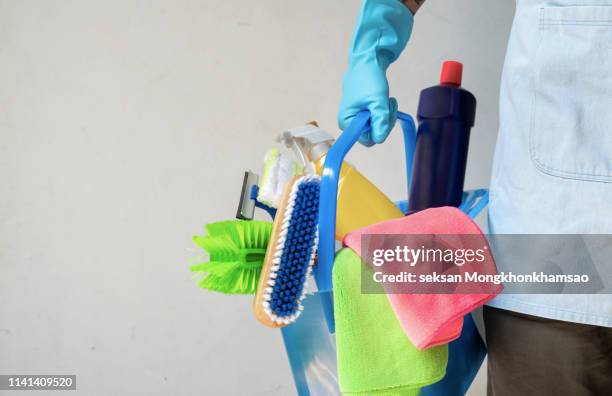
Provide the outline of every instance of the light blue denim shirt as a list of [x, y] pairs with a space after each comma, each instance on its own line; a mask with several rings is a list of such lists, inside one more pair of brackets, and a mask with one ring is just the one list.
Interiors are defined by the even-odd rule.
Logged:
[[[500, 234], [612, 234], [612, 0], [561, 0], [555, 1], [517, 0], [517, 9], [508, 46], [502, 78], [500, 105], [500, 127], [492, 174], [489, 219], [490, 232]], [[538, 316], [567, 321], [612, 327], [612, 295], [501, 295], [488, 305]], [[612, 266], [612, 255], [606, 265]], [[609, 284], [612, 279], [603, 279]]]

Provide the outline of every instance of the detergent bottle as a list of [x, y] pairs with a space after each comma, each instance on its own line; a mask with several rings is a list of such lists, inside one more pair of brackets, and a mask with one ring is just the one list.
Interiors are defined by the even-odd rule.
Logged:
[[[386, 220], [402, 217], [403, 214], [390, 199], [371, 182], [347, 162], [343, 162], [339, 178], [335, 238], [340, 241], [347, 233], [360, 228]], [[334, 140], [331, 135], [314, 124], [310, 124], [292, 129], [282, 134], [279, 140], [287, 146], [292, 148], [300, 160], [310, 171], [321, 175], [324, 165], [325, 157]]]
[[408, 204], [408, 214], [431, 207], [450, 206], [458, 207], [462, 200], [467, 159], [470, 131], [474, 124], [476, 108], [476, 100], [473, 94], [461, 87], [462, 73], [462, 63], [447, 60], [443, 65], [440, 84], [421, 91], [417, 114], [418, 128]]

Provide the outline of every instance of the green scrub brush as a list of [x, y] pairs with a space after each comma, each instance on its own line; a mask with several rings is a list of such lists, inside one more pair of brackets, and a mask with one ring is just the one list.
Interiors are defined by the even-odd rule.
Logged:
[[209, 261], [198, 264], [190, 268], [194, 272], [205, 274], [199, 283], [200, 286], [211, 291], [229, 294], [256, 294], [258, 283], [272, 229], [272, 223], [260, 221], [228, 220], [205, 225], [207, 236], [194, 236], [193, 241], [208, 253]]

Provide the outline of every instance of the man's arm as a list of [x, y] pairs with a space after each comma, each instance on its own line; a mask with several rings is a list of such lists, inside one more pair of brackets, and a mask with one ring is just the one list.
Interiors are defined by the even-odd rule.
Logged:
[[414, 12], [424, 0], [363, 0], [349, 53], [349, 63], [343, 79], [343, 92], [338, 117], [339, 128], [345, 130], [361, 110], [369, 110], [371, 118], [371, 129], [360, 137], [360, 142], [367, 146], [383, 143], [397, 119], [397, 100], [389, 96], [389, 88], [386, 73], [389, 66], [398, 58], [408, 42], [412, 29]]
[[413, 14], [414, 15], [421, 6], [425, 1], [426, 0], [403, 0], [403, 3], [410, 9]]

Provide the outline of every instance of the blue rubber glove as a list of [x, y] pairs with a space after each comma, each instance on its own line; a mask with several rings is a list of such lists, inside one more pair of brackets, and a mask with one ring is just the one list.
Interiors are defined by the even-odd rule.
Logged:
[[409, 9], [399, 0], [364, 0], [353, 37], [349, 55], [349, 65], [343, 80], [343, 93], [338, 116], [339, 127], [344, 131], [358, 112], [366, 109], [370, 110], [372, 118], [372, 129], [360, 137], [360, 142], [367, 146], [383, 142], [396, 122], [397, 114], [397, 102], [395, 98], [389, 98], [389, 89], [386, 72], [390, 64], [398, 58], [408, 42], [413, 27], [413, 16]]

